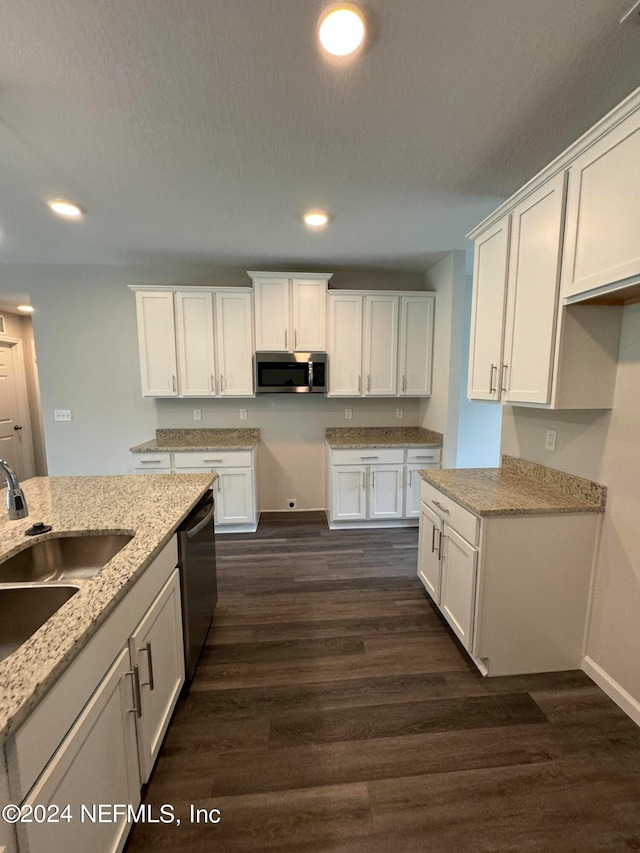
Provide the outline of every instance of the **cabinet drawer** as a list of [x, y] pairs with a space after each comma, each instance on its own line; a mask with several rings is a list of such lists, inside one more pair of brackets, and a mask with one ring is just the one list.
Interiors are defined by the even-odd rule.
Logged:
[[168, 453], [132, 453], [131, 456], [133, 467], [136, 469], [146, 469], [150, 470], [157, 469], [171, 469], [171, 455]]
[[424, 481], [421, 485], [421, 500], [468, 542], [475, 546], [479, 544], [479, 518], [452, 499], [446, 496], [432, 485]]
[[417, 463], [424, 462], [425, 466], [440, 463], [441, 459], [441, 448], [408, 448], [406, 461], [409, 463]]
[[335, 465], [359, 465], [398, 464], [403, 464], [404, 460], [404, 448], [362, 448], [357, 449], [331, 450], [331, 462]]
[[193, 452], [180, 452], [174, 454], [174, 466], [177, 471], [183, 468], [200, 468], [215, 469], [223, 467], [250, 467], [252, 464], [252, 455], [251, 451], [219, 451]]

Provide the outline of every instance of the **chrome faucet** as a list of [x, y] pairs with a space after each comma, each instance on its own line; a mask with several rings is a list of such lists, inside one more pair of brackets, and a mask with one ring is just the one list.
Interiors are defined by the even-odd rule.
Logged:
[[28, 508], [26, 499], [20, 485], [17, 475], [7, 463], [0, 459], [0, 473], [4, 473], [8, 489], [7, 494], [7, 506], [10, 520], [16, 520], [24, 518], [28, 516]]

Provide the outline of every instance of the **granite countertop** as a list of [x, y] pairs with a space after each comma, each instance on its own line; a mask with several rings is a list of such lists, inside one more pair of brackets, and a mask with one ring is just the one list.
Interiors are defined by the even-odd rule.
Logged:
[[252, 450], [259, 441], [259, 430], [254, 428], [236, 429], [157, 429], [155, 439], [130, 448], [131, 452], [139, 453], [150, 452], [161, 452], [199, 451], [212, 452], [230, 450]]
[[[170, 476], [160, 474], [83, 477], [38, 477], [21, 483], [31, 512], [27, 518], [10, 522], [5, 510], [0, 509], [0, 562], [38, 541], [61, 535], [76, 536], [91, 532], [133, 534], [133, 539], [91, 579], [67, 581], [80, 589], [36, 633], [0, 664], [0, 739], [4, 738], [19, 725], [77, 655], [141, 572], [151, 563], [201, 496], [217, 478], [216, 474], [178, 474]], [[36, 520], [52, 525], [52, 531], [31, 539], [23, 534]]]
[[418, 427], [388, 427], [366, 428], [349, 427], [345, 428], [326, 428], [326, 439], [331, 449], [355, 449], [371, 447], [422, 447], [427, 446], [442, 447], [443, 437], [441, 433]]
[[422, 478], [475, 514], [481, 516], [495, 516], [589, 512], [604, 512], [606, 501], [606, 487], [591, 481], [534, 463], [504, 455], [501, 468], [459, 469], [429, 469], [420, 471]]

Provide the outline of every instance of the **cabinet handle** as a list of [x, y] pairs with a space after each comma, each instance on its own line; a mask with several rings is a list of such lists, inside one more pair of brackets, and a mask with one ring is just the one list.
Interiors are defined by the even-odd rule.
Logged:
[[140, 460], [139, 464], [144, 465], [159, 465], [161, 464], [161, 460]]
[[220, 374], [220, 393], [222, 394], [224, 391], [224, 379], [223, 374]]
[[409, 480], [408, 484], [410, 488], [412, 485], [412, 479], [413, 469], [409, 469]]
[[403, 375], [403, 379], [402, 388], [403, 393], [406, 392], [406, 386], [407, 384], [406, 375]]
[[372, 376], [368, 375], [367, 380], [367, 393], [370, 393], [371, 389], [371, 377]]
[[173, 392], [176, 392], [177, 388], [176, 387], [176, 376], [172, 374], [172, 388]]
[[361, 455], [361, 460], [368, 460], [373, 459], [377, 459], [380, 457], [377, 455]]
[[441, 505], [438, 501], [434, 500], [433, 502], [435, 506], [437, 506], [440, 510], [446, 514], [450, 514], [450, 510]]
[[288, 348], [288, 331], [286, 328], [284, 331], [284, 347], [286, 351]]
[[207, 464], [220, 463], [224, 461], [221, 459], [204, 459], [203, 462]]
[[143, 682], [140, 686], [150, 686], [150, 691], [154, 691], [154, 679], [153, 666], [152, 653], [151, 642], [149, 641], [144, 648], [143, 648], [138, 651], [141, 653], [146, 651], [148, 663], [149, 682]]
[[221, 485], [220, 476], [218, 476], [217, 481], [217, 490], [219, 494], [221, 490]]
[[359, 373], [358, 378], [358, 380], [357, 389], [359, 395], [361, 392], [361, 376]]
[[442, 547], [443, 541], [446, 537], [444, 537], [442, 531], [439, 531], [438, 550], [438, 556], [439, 560], [443, 560], [447, 556], [443, 551]]
[[363, 469], [362, 476], [362, 488], [364, 489], [366, 486], [366, 480], [365, 482], [366, 475], [364, 470]]
[[434, 454], [429, 454], [431, 455], [416, 455], [415, 458], [417, 460], [430, 460], [434, 459]]
[[507, 393], [507, 389], [505, 381], [506, 373], [508, 366], [507, 364], [503, 364], [501, 368], [501, 392]]
[[375, 471], [372, 471], [371, 474], [371, 488], [374, 489], [375, 489]]
[[126, 675], [132, 676], [133, 697], [134, 707], [133, 709], [128, 709], [128, 713], [135, 713], [138, 718], [142, 716], [140, 683], [139, 674], [139, 669], [137, 665], [135, 665], [132, 670], [126, 672]]
[[210, 392], [214, 394], [216, 393], [215, 380], [213, 375], [214, 374], [210, 375]]
[[493, 382], [494, 372], [497, 371], [497, 365], [491, 363], [490, 376], [490, 385], [489, 392], [490, 394], [495, 393], [496, 389], [494, 386]]
[[436, 531], [437, 532], [439, 533], [438, 527], [437, 529], [435, 525], [432, 525], [432, 545], [431, 552], [434, 553], [436, 549], [435, 542]]

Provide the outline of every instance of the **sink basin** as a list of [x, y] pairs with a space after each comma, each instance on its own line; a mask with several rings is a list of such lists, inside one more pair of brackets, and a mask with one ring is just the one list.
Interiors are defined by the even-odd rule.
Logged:
[[8, 583], [41, 582], [89, 578], [94, 575], [134, 537], [128, 534], [92, 534], [80, 536], [59, 537], [35, 542], [29, 547], [0, 564], [0, 583]]
[[0, 660], [4, 660], [33, 634], [67, 601], [80, 590], [74, 586], [51, 586], [19, 587], [15, 586], [0, 588]]

